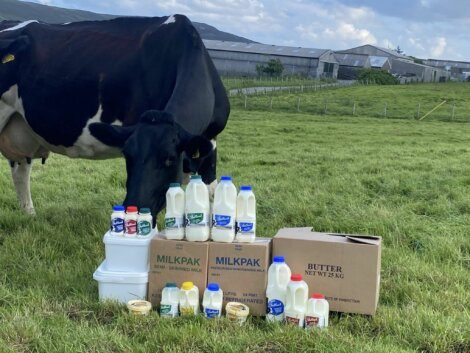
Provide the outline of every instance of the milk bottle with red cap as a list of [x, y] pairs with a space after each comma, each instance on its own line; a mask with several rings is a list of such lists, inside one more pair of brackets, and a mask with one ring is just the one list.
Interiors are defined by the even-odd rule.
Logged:
[[323, 294], [317, 293], [313, 293], [307, 304], [307, 310], [305, 316], [305, 328], [309, 329], [317, 327], [318, 328], [323, 328], [328, 326], [329, 316], [329, 303], [325, 298]]
[[308, 285], [302, 279], [302, 274], [292, 274], [291, 279], [287, 287], [286, 302], [285, 314], [286, 322], [300, 327], [304, 327], [304, 319], [307, 305], [308, 293]]
[[291, 277], [291, 271], [288, 265], [286, 264], [283, 256], [275, 256], [268, 270], [268, 282], [266, 295], [267, 297], [267, 312], [266, 319], [269, 321], [283, 321], [285, 316], [286, 295], [287, 291], [287, 286]]
[[210, 232], [209, 225], [210, 208], [209, 193], [207, 186], [203, 182], [200, 175], [191, 175], [189, 184], [186, 189], [185, 198], [186, 226], [186, 239], [189, 241], [208, 241]]
[[236, 242], [248, 242], [250, 243], [255, 241], [256, 227], [256, 199], [251, 186], [245, 185], [240, 187], [240, 192], [237, 198], [237, 225]]
[[137, 226], [138, 212], [138, 208], [135, 206], [128, 206], [126, 210], [125, 221], [125, 236], [128, 237], [137, 237]]
[[236, 214], [237, 190], [230, 176], [222, 176], [219, 184], [217, 185], [214, 196], [211, 237], [213, 241], [220, 242], [226, 242], [228, 243], [233, 242], [235, 235], [235, 222]]

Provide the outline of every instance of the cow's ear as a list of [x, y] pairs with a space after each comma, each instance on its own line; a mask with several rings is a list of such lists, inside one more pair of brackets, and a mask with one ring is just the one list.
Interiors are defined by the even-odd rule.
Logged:
[[206, 138], [201, 136], [186, 136], [186, 140], [184, 142], [183, 150], [183, 154], [184, 172], [192, 172], [194, 173], [198, 171], [205, 158], [212, 154], [213, 150], [213, 146], [211, 142]]
[[129, 137], [135, 130], [135, 126], [124, 127], [120, 126], [103, 123], [93, 123], [89, 125], [89, 130], [92, 136], [93, 136], [101, 142], [109, 146], [122, 148]]
[[0, 40], [0, 55], [2, 64], [6, 64], [13, 61], [17, 59], [21, 53], [25, 51], [30, 45], [30, 41], [29, 37], [25, 35], [22, 35], [18, 37], [13, 39], [6, 39]]

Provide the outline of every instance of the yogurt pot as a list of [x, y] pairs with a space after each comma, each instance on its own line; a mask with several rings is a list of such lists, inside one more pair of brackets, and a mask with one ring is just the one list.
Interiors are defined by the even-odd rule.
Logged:
[[137, 316], [144, 316], [148, 315], [152, 308], [152, 306], [150, 302], [143, 300], [132, 300], [127, 303], [127, 307], [130, 313]]
[[228, 302], [225, 309], [226, 313], [226, 318], [230, 321], [236, 323], [240, 325], [244, 324], [249, 314], [249, 307], [244, 304], [236, 302]]

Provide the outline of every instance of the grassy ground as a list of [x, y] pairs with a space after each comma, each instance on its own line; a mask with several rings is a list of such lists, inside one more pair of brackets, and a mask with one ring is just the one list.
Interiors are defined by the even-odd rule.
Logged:
[[273, 87], [284, 86], [292, 86], [309, 85], [318, 84], [321, 82], [334, 82], [335, 80], [326, 78], [321, 80], [312, 78], [292, 77], [287, 76], [285, 77], [263, 77], [259, 78], [255, 77], [222, 77], [222, 80], [225, 86], [228, 90], [233, 89], [239, 89], [249, 87], [262, 87], [269, 86]]
[[107, 227], [110, 206], [123, 199], [125, 192], [125, 172], [123, 160], [94, 161], [72, 160], [54, 155], [45, 166], [35, 165], [32, 177], [32, 191], [38, 214], [34, 219], [24, 215], [18, 209], [6, 161], [0, 168], [0, 352], [294, 352], [470, 352], [469, 323], [470, 259], [470, 125], [447, 122], [328, 117], [296, 114], [234, 111], [225, 132], [219, 137], [219, 174], [232, 174], [237, 184], [252, 183], [258, 199], [259, 235], [273, 236], [278, 228], [285, 226], [311, 226], [320, 231], [355, 232], [381, 235], [383, 239], [381, 298], [376, 316], [333, 315], [328, 331], [307, 333], [299, 329], [266, 324], [263, 320], [253, 320], [242, 328], [232, 326], [224, 320], [209, 323], [201, 318], [191, 319], [161, 320], [155, 315], [145, 319], [131, 318], [122, 306], [98, 303], [97, 283], [92, 280], [93, 272], [105, 255], [101, 237]]

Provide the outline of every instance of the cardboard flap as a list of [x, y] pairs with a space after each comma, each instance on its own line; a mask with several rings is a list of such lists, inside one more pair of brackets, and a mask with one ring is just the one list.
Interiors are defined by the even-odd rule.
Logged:
[[381, 239], [380, 237], [372, 236], [351, 235], [350, 235], [346, 235], [346, 238], [351, 241], [358, 243], [373, 245], [377, 245], [379, 244]]

